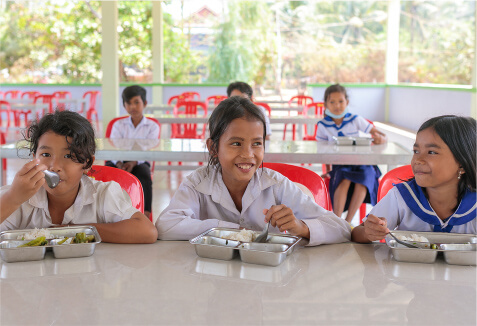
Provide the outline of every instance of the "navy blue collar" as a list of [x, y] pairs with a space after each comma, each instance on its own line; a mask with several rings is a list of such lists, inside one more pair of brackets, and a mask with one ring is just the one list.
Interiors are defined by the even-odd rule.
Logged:
[[441, 220], [434, 211], [430, 205], [421, 187], [417, 184], [415, 180], [401, 183], [396, 185], [397, 188], [407, 205], [415, 215], [425, 222], [434, 225], [434, 232], [450, 232], [454, 225], [461, 225], [469, 222], [476, 218], [477, 210], [476, 193], [468, 190], [466, 192], [456, 211], [449, 217], [444, 220]]
[[357, 115], [349, 113], [345, 113], [347, 114], [344, 116], [342, 124], [338, 127], [331, 117], [327, 116], [323, 119], [318, 122], [320, 125], [320, 123], [324, 125], [324, 126], [328, 128], [330, 127], [334, 128], [338, 130], [342, 129], [344, 126], [351, 122], [358, 117]]

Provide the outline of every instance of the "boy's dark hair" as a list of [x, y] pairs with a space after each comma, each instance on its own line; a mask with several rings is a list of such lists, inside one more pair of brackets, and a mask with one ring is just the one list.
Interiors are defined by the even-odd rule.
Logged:
[[238, 82], [234, 82], [228, 85], [227, 90], [227, 96], [230, 97], [233, 90], [237, 90], [243, 93], [248, 95], [249, 99], [252, 99], [253, 95], [253, 91], [252, 87], [248, 84], [244, 82], [236, 81]]
[[129, 102], [132, 98], [136, 96], [140, 96], [144, 104], [145, 102], [146, 104], [146, 89], [138, 85], [127, 86], [123, 91], [122, 94], [123, 106], [125, 102], [126, 103], [130, 103]]
[[[244, 118], [249, 121], [259, 120], [263, 125], [263, 140], [265, 140], [266, 134], [265, 119], [261, 110], [248, 99], [240, 96], [234, 96], [222, 101], [214, 110], [208, 121], [209, 129], [209, 137], [212, 141], [211, 150], [212, 153], [217, 153], [219, 145], [220, 138], [224, 133], [231, 122], [236, 119], [240, 118]], [[219, 164], [219, 161], [216, 155], [211, 155], [209, 152], [209, 159], [208, 164], [214, 166]]]
[[432, 118], [423, 123], [419, 129], [418, 133], [431, 127], [447, 145], [458, 163], [464, 169], [465, 173], [461, 175], [458, 186], [458, 204], [462, 199], [466, 189], [476, 192], [476, 120], [471, 117], [461, 117], [453, 115], [444, 115]]
[[346, 100], [349, 100], [347, 92], [345, 88], [339, 84], [335, 84], [330, 86], [325, 90], [324, 97], [325, 104], [331, 93], [333, 93], [338, 92], [344, 94]]
[[[38, 121], [34, 121], [27, 130], [24, 138], [29, 144], [30, 154], [36, 154], [40, 137], [47, 132], [51, 131], [59, 135], [65, 136], [67, 143], [75, 162], [85, 164], [84, 169], [90, 168], [93, 163], [93, 158], [96, 149], [95, 134], [91, 124], [88, 120], [76, 112], [68, 111], [57, 111], [51, 114], [47, 114]], [[67, 141], [69, 136], [72, 142]]]

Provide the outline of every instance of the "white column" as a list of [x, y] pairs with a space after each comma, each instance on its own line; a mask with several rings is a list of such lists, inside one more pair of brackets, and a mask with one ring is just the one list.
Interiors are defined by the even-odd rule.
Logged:
[[[152, 41], [152, 56], [153, 78], [153, 83], [164, 83], [164, 70], [163, 47], [163, 18], [162, 1], [152, 1], [152, 18], [153, 22]], [[152, 86], [152, 104], [158, 105], [163, 104], [163, 86]]]
[[[117, 26], [118, 16], [117, 1], [101, 1], [102, 15], [101, 13], [102, 33], [101, 62], [102, 74], [102, 92], [101, 96], [102, 102], [102, 116], [103, 130], [106, 130], [108, 122], [119, 115], [119, 71], [118, 48], [118, 39]], [[103, 137], [103, 135], [99, 135], [98, 136]]]
[[[398, 82], [398, 72], [399, 50], [399, 37], [400, 15], [400, 0], [389, 0], [388, 5], [387, 37], [386, 58], [385, 83], [388, 85], [396, 85]], [[389, 121], [389, 97], [390, 89], [386, 86], [386, 94], [385, 121]]]
[[471, 95], [471, 116], [476, 119], [477, 119], [477, 94], [476, 90], [477, 86], [477, 8], [475, 8], [474, 17], [475, 15], [475, 24], [474, 33], [475, 31], [474, 40], [474, 57], [472, 71], [472, 75], [471, 79], [473, 91]]

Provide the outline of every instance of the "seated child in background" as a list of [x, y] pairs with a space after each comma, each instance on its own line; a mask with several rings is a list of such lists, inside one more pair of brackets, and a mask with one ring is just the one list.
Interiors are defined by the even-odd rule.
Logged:
[[383, 239], [388, 232], [395, 229], [401, 230], [435, 232], [446, 232], [476, 234], [477, 230], [476, 225], [477, 206], [476, 199], [476, 120], [470, 117], [460, 117], [448, 115], [433, 118], [427, 121], [419, 128], [414, 146], [414, 153], [411, 164], [414, 177], [409, 181], [398, 184], [390, 190], [386, 196], [375, 206], [362, 224], [353, 229], [352, 236], [353, 241], [364, 243]]
[[206, 139], [209, 153], [209, 165], [196, 170], [184, 180], [174, 195], [169, 205], [160, 215], [156, 223], [160, 240], [188, 240], [213, 227], [244, 228], [254, 230], [262, 230], [265, 224], [270, 221], [270, 232], [287, 232], [309, 240], [308, 246], [349, 241], [350, 228], [348, 223], [316, 204], [310, 197], [306, 195], [291, 181], [282, 175], [272, 170], [260, 167], [262, 163], [265, 149], [265, 120], [262, 111], [248, 99], [238, 96], [234, 96], [221, 102], [213, 112], [209, 120], [210, 138]]
[[[122, 119], [115, 122], [111, 131], [110, 139], [126, 138], [129, 139], [158, 139], [160, 130], [157, 124], [143, 116], [143, 111], [147, 104], [146, 95], [146, 91], [142, 86], [134, 85], [125, 88], [122, 93], [123, 104], [130, 117], [126, 119]], [[107, 161], [105, 165], [119, 168], [131, 173], [138, 178], [142, 185], [144, 193], [145, 215], [149, 218], [152, 207], [152, 183], [150, 169], [150, 163], [146, 161]]]
[[[96, 148], [94, 131], [89, 121], [77, 113], [69, 111], [58, 111], [46, 115], [38, 122], [31, 123], [25, 138], [29, 144], [30, 154], [34, 154], [34, 159], [26, 163], [16, 174], [12, 184], [0, 188], [0, 231], [20, 229], [45, 228], [61, 225], [95, 225], [103, 242], [128, 243], [154, 243], [157, 238], [157, 231], [147, 217], [131, 205], [130, 199], [126, 198], [118, 183], [95, 181], [86, 175], [93, 163]], [[52, 190], [45, 182], [44, 173], [46, 169], [59, 173], [60, 183]]]
[[[232, 83], [228, 85], [227, 90], [227, 97], [235, 96], [239, 96], [247, 98], [252, 101], [254, 101], [253, 96], [253, 90], [251, 86], [244, 82], [237, 81]], [[262, 107], [263, 106], [258, 106], [262, 112], [265, 118], [266, 130], [266, 140], [269, 140], [272, 133], [271, 128], [270, 121], [267, 110]]]
[[[363, 202], [369, 203], [375, 206], [377, 199], [377, 193], [381, 172], [377, 166], [365, 165], [333, 165], [331, 171], [328, 164], [326, 173], [323, 177], [330, 176], [329, 189], [334, 212], [337, 216], [341, 216], [344, 211], [349, 210], [346, 219], [350, 223], [354, 215]], [[348, 112], [348, 107], [349, 102], [347, 93], [345, 88], [337, 84], [328, 87], [325, 91], [324, 97], [325, 113], [325, 118], [318, 122], [316, 138], [319, 141], [332, 141], [334, 136], [359, 136], [361, 132], [370, 134], [374, 139], [374, 144], [380, 144], [386, 141], [385, 135], [377, 130], [373, 125], [365, 119], [359, 116]]]

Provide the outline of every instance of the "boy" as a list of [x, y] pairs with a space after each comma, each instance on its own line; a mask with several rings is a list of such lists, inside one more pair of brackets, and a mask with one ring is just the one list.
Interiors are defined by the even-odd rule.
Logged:
[[[143, 116], [143, 111], [147, 104], [146, 95], [146, 91], [142, 86], [135, 85], [124, 88], [122, 94], [123, 105], [131, 118], [122, 119], [115, 122], [112, 128], [110, 138], [145, 139], [158, 139], [160, 130], [157, 124]], [[141, 183], [144, 191], [145, 211], [145, 215], [149, 218], [151, 213], [152, 199], [152, 183], [150, 171], [150, 163], [146, 161], [107, 161], [105, 165], [116, 167], [128, 171], [137, 177]]]
[[[251, 86], [244, 82], [237, 81], [232, 83], [228, 85], [227, 90], [227, 97], [235, 96], [239, 96], [250, 99], [253, 102], [253, 90]], [[264, 115], [265, 116], [266, 130], [266, 140], [269, 140], [272, 133], [271, 131], [270, 120], [266, 111], [262, 106], [258, 106]]]

